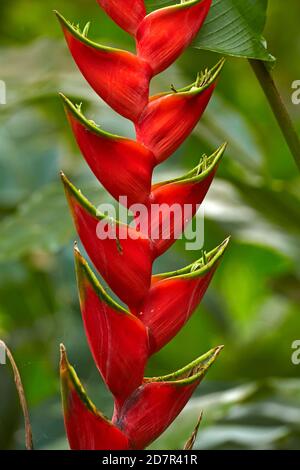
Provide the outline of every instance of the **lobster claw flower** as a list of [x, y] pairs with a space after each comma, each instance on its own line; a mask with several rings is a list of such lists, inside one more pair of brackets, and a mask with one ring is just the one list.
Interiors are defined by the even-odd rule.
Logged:
[[120, 27], [132, 35], [135, 36], [137, 30], [139, 25], [145, 16], [146, 12], [145, 6], [143, 0], [98, 0], [98, 2], [103, 9]]
[[119, 416], [114, 421], [115, 425], [128, 437], [132, 449], [144, 449], [163, 432], [174, 420], [183, 408], [209, 369], [216, 359], [222, 348], [221, 345], [205, 354], [182, 369], [172, 374], [162, 377], [157, 378], [145, 379], [143, 384], [128, 398], [123, 407]]
[[75, 261], [80, 302], [84, 325], [91, 351], [95, 362], [105, 382], [115, 398], [115, 410], [119, 408], [125, 400], [143, 381], [145, 365], [149, 355], [148, 344], [148, 335], [145, 327], [139, 319], [120, 306], [108, 295], [99, 282], [80, 253], [77, 247], [75, 247]]
[[189, 319], [199, 304], [203, 297], [229, 243], [229, 239], [226, 239], [222, 244], [207, 254], [204, 252], [201, 258], [192, 264], [178, 271], [153, 276], [150, 290], [145, 303], [139, 313], [139, 318], [143, 323], [149, 332], [150, 354], [157, 352], [175, 336]]
[[142, 21], [137, 31], [136, 35], [138, 56], [148, 62], [151, 66], [154, 74], [158, 74], [164, 70], [176, 60], [186, 47], [188, 47], [199, 31], [209, 11], [212, 0], [191, 0], [187, 1], [183, 1], [179, 4], [159, 9], [146, 16]]
[[73, 367], [69, 364], [64, 346], [61, 347], [60, 376], [65, 426], [70, 446], [72, 450], [125, 450], [129, 449], [129, 444], [128, 439], [124, 433], [114, 425], [98, 411], [93, 403], [91, 402], [79, 380]]
[[221, 71], [224, 64], [223, 58], [218, 64], [210, 70], [198, 75], [197, 79], [194, 83], [187, 87], [176, 91], [160, 94], [152, 97], [136, 123], [136, 130], [137, 140], [142, 143], [153, 152], [159, 164], [173, 154], [192, 131], [198, 122], [205, 110], [216, 86], [216, 81]]
[[[87, 38], [90, 22], [81, 30], [56, 12], [74, 61], [89, 84], [102, 99], [119, 114], [132, 121], [136, 131], [136, 141], [105, 132], [83, 115], [81, 108], [62, 95], [67, 115], [77, 143], [93, 173], [111, 195], [130, 210], [133, 220], [127, 225], [96, 209], [62, 173], [62, 181], [78, 235], [88, 255], [100, 274], [112, 290], [129, 308], [123, 307], [111, 298], [75, 245], [74, 255], [82, 319], [91, 353], [102, 378], [114, 397], [114, 411], [112, 419], [107, 419], [89, 399], [73, 368], [68, 361], [65, 348], [61, 346], [60, 376], [65, 425], [71, 450], [133, 450], [144, 449], [168, 427], [181, 411], [219, 354], [223, 345], [211, 350], [182, 369], [163, 377], [143, 378], [148, 358], [169, 342], [188, 320], [202, 299], [227, 246], [228, 239], [208, 253], [201, 249], [201, 258], [190, 265], [176, 271], [152, 276], [152, 266], [155, 259], [166, 251], [182, 233], [195, 214], [207, 193], [225, 149], [225, 144], [209, 157], [204, 155], [197, 166], [182, 177], [151, 186], [154, 167], [168, 158], [192, 131], [205, 110], [215, 88], [224, 60], [210, 70], [198, 75], [194, 83], [182, 89], [149, 97], [149, 87], [152, 77], [170, 66], [197, 35], [210, 10], [212, 0], [179, 0], [177, 5], [159, 9], [147, 15], [144, 0], [96, 0], [105, 12], [122, 28], [134, 37], [136, 42], [136, 54], [98, 44]], [[196, 432], [187, 446], [192, 447]], [[105, 204], [105, 212], [111, 212], [109, 206]]]
[[76, 106], [62, 94], [61, 96], [63, 100], [68, 118], [79, 147], [91, 169], [97, 178], [117, 201], [122, 195], [127, 197], [127, 206], [137, 203], [143, 204], [148, 202], [150, 192], [153, 169], [156, 163], [155, 159], [151, 151], [138, 142], [126, 138], [113, 135], [102, 130], [91, 121], [85, 118], [81, 111], [80, 107]]
[[60, 22], [68, 45], [71, 53], [75, 61], [81, 72], [91, 86], [104, 101], [117, 112], [123, 116], [135, 122], [148, 102], [149, 84], [152, 73], [150, 66], [144, 61], [133, 54], [129, 52], [100, 45], [88, 39], [85, 33], [80, 32], [79, 28], [74, 26], [61, 15], [55, 12]]
[[[208, 157], [205, 155], [201, 158], [200, 163], [192, 170], [183, 176], [176, 179], [156, 184], [152, 188], [150, 198], [152, 206], [148, 214], [146, 229], [148, 229], [148, 237], [152, 239], [154, 245], [155, 257], [157, 257], [164, 253], [181, 235], [186, 227], [192, 219], [203, 201], [210, 187], [226, 147], [224, 143], [218, 150]], [[143, 220], [140, 216], [139, 227], [143, 228]]]
[[62, 173], [62, 180], [78, 234], [91, 260], [101, 275], [118, 297], [130, 307], [140, 304], [147, 294], [151, 281], [151, 273], [153, 260], [152, 243], [147, 237], [128, 226], [97, 212], [95, 208], [70, 182]]

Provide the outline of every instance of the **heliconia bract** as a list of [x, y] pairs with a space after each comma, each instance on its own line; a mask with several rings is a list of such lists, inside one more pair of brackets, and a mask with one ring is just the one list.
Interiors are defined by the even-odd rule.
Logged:
[[100, 5], [111, 18], [123, 29], [129, 33], [135, 36], [137, 30], [141, 22], [146, 15], [146, 9], [143, 0], [97, 0]]
[[161, 72], [172, 64], [195, 37], [199, 31], [209, 11], [212, 0], [192, 0], [188, 1], [183, 1], [176, 5], [156, 10], [145, 17], [140, 24], [136, 34], [137, 42], [137, 55], [146, 61], [150, 64], [154, 74]]
[[[175, 271], [152, 275], [153, 264], [182, 234], [204, 200], [222, 159], [227, 144], [222, 145], [210, 155], [197, 155], [198, 163], [192, 170], [177, 178], [152, 185], [153, 169], [173, 154], [194, 129], [209, 103], [224, 63], [223, 59], [211, 69], [199, 74], [192, 85], [149, 97], [150, 80], [171, 65], [196, 37], [209, 12], [212, 0], [188, 0], [147, 13], [144, 0], [96, 0], [100, 6], [121, 28], [135, 38], [137, 54], [95, 43], [87, 37], [89, 24], [81, 30], [56, 12], [74, 61], [89, 84], [102, 99], [120, 115], [132, 121], [136, 132], [136, 140], [112, 134], [84, 116], [81, 107], [61, 93], [66, 113], [77, 144], [87, 163], [99, 182], [115, 199], [131, 211], [132, 221], [127, 224], [110, 217], [100, 211], [61, 173], [62, 180], [76, 230], [88, 256], [96, 269], [96, 274], [75, 244], [74, 252], [78, 291], [83, 324], [92, 358], [114, 400], [114, 411], [111, 419], [106, 418], [90, 400], [68, 359], [65, 347], [61, 345], [60, 375], [65, 427], [71, 450], [137, 450], [146, 448], [173, 422], [220, 353], [222, 346], [214, 348], [178, 371], [161, 377], [147, 378], [145, 372], [149, 358], [174, 338], [198, 307], [228, 246], [228, 239], [209, 252], [201, 250], [194, 262]], [[104, 281], [125, 306], [112, 298]]]
[[73, 450], [117, 450], [142, 449], [148, 445], [170, 425], [188, 401], [190, 397], [220, 353], [222, 345], [208, 352], [183, 368], [169, 375], [150, 379], [145, 378], [142, 383], [127, 399], [121, 408], [114, 415], [111, 422], [103, 414], [98, 411], [87, 395], [75, 371], [68, 361], [65, 348], [61, 344], [61, 354], [60, 369], [65, 425], [70, 445]]

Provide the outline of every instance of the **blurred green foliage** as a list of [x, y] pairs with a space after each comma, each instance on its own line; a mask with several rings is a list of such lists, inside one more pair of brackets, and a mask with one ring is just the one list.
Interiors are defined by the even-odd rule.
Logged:
[[[226, 346], [217, 363], [175, 424], [154, 444], [155, 448], [180, 448], [192, 429], [201, 408], [205, 411], [196, 446], [200, 448], [265, 448], [269, 449], [300, 448], [300, 367], [291, 363], [292, 341], [300, 338], [299, 295], [300, 279], [300, 180], [289, 152], [247, 61], [240, 59], [228, 59], [215, 96], [195, 132], [171, 159], [159, 168], [155, 176], [158, 180], [193, 168], [203, 152], [210, 152], [226, 139], [229, 145], [227, 153], [206, 201], [205, 246], [210, 249], [232, 233], [232, 243], [201, 306], [181, 333], [150, 362], [148, 374], [166, 373], [183, 365], [211, 347], [221, 343]], [[98, 41], [129, 49], [133, 48], [132, 40], [103, 14], [94, 0], [12, 0], [0, 2], [1, 78], [7, 84], [7, 105], [0, 107], [0, 335], [13, 350], [22, 375], [31, 411], [35, 447], [46, 449], [67, 448], [60, 405], [58, 374], [58, 344], [65, 342], [71, 359], [95, 403], [106, 413], [111, 413], [112, 402], [99, 377], [87, 346], [80, 317], [72, 255], [72, 242], [76, 238], [58, 175], [61, 168], [98, 204], [108, 197], [95, 180], [79, 153], [67, 124], [57, 92], [62, 91], [79, 102], [83, 100], [86, 113], [107, 130], [125, 135], [133, 135], [131, 124], [118, 116], [96, 97], [75, 67], [63, 42], [61, 31], [51, 11], [58, 8], [70, 19], [82, 23], [93, 19], [91, 34]], [[274, 74], [296, 126], [300, 131], [300, 108], [291, 104], [291, 83], [299, 77], [300, 36], [299, 29], [300, 4], [295, 0], [288, 1], [288, 7], [279, 0], [271, 0], [265, 34], [270, 50], [278, 59]], [[11, 374], [7, 367], [0, 365], [0, 448], [24, 448], [22, 418]], [[197, 71], [219, 60], [218, 54], [190, 49], [170, 69], [153, 80], [153, 91], [168, 89], [171, 82], [179, 87], [193, 81]], [[186, 251], [182, 241], [178, 241], [173, 248], [157, 262], [156, 271], [164, 271], [183, 266], [198, 257], [196, 253]]]

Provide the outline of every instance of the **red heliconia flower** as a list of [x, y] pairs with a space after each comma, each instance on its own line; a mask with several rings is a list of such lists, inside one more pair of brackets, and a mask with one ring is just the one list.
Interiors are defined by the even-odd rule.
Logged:
[[149, 211], [143, 216], [137, 215], [136, 219], [137, 227], [144, 232], [147, 230], [148, 237], [153, 241], [155, 258], [164, 253], [181, 235], [196, 213], [207, 193], [213, 180], [226, 147], [224, 143], [218, 150], [208, 157], [205, 155], [201, 158], [200, 162], [193, 170], [181, 177], [160, 183], [154, 185], [151, 190]]
[[110, 134], [104, 131], [89, 120], [84, 117], [80, 108], [75, 106], [65, 97], [61, 95], [63, 99], [68, 118], [79, 147], [88, 164], [97, 178], [116, 200], [119, 200], [120, 196], [126, 196], [128, 207], [135, 203], [148, 204], [149, 196], [151, 189], [151, 184], [153, 169], [156, 164], [156, 161], [151, 151], [141, 144], [130, 139]]
[[212, 0], [192, 0], [188, 1], [183, 1], [176, 5], [156, 10], [145, 17], [142, 21], [137, 31], [136, 37], [137, 43], [137, 52], [138, 56], [148, 62], [151, 66], [154, 74], [157, 74], [169, 67], [192, 41], [198, 33], [209, 11]]
[[137, 54], [100, 45], [87, 38], [89, 24], [81, 31], [57, 13], [69, 48], [78, 67], [88, 82], [103, 100], [116, 111], [133, 122], [136, 130], [137, 141], [107, 133], [83, 116], [81, 108], [62, 95], [68, 118], [78, 145], [93, 173], [114, 198], [130, 209], [134, 219], [127, 225], [97, 210], [62, 173], [62, 178], [67, 198], [79, 237], [88, 255], [99, 273], [122, 302], [128, 305], [128, 310], [112, 299], [75, 246], [75, 261], [82, 318], [92, 356], [103, 379], [114, 398], [114, 411], [111, 421], [98, 411], [87, 395], [68, 359], [62, 345], [60, 371], [65, 425], [71, 449], [78, 450], [133, 450], [144, 449], [168, 427], [181, 411], [223, 347], [213, 349], [177, 372], [162, 377], [144, 378], [148, 359], [168, 343], [180, 330], [197, 308], [207, 289], [228, 244], [228, 239], [208, 253], [202, 250], [200, 259], [177, 271], [152, 276], [152, 266], [155, 259], [164, 253], [181, 234], [196, 212], [208, 191], [225, 150], [225, 144], [210, 156], [204, 155], [196, 167], [181, 177], [152, 185], [153, 169], [170, 156], [191, 132], [202, 115], [211, 97], [224, 61], [199, 75], [193, 85], [149, 98], [149, 85], [152, 77], [167, 68], [191, 42], [197, 34], [209, 11], [212, 0], [181, 0], [181, 4], [159, 9], [147, 15], [144, 0], [97, 0], [99, 4], [114, 21], [136, 39]]
[[113, 20], [123, 29], [132, 35], [135, 36], [137, 30], [139, 25], [145, 16], [146, 12], [145, 6], [143, 0], [97, 0], [100, 5]]
[[144, 449], [162, 433], [174, 420], [187, 403], [196, 388], [200, 383], [210, 367], [214, 362], [222, 349], [222, 345], [205, 354], [185, 367], [178, 371], [162, 377], [148, 379], [126, 400], [119, 416], [113, 421], [127, 436], [133, 449]]
[[60, 376], [65, 426], [71, 450], [127, 450], [129, 447], [128, 439], [121, 430], [115, 426], [96, 409], [95, 405], [91, 402], [79, 380], [74, 369], [69, 364], [64, 346], [61, 347]]
[[123, 116], [135, 122], [147, 104], [149, 91], [149, 84], [152, 74], [151, 68], [146, 62], [129, 52], [100, 45], [89, 40], [84, 33], [80, 32], [79, 28], [74, 26], [66, 20], [63, 16], [56, 12], [58, 18], [62, 26], [63, 31], [71, 53], [77, 65], [84, 76], [91, 86], [102, 99], [117, 112]]
[[210, 70], [200, 74], [195, 82], [188, 87], [168, 93], [163, 93], [150, 98], [149, 102], [136, 123], [136, 130], [137, 140], [142, 143], [153, 152], [159, 164], [173, 154], [195, 127], [205, 110], [215, 88], [217, 79], [224, 65], [224, 60], [221, 60], [217, 65]]
[[115, 398], [115, 406], [116, 410], [120, 408], [125, 400], [143, 381], [145, 366], [149, 356], [149, 344], [147, 331], [141, 321], [112, 299], [103, 288], [76, 247], [75, 248], [75, 260], [78, 288], [84, 325], [91, 351], [96, 364], [105, 382]]
[[119, 298], [129, 306], [140, 304], [146, 296], [150, 286], [153, 257], [152, 242], [145, 236], [133, 228], [107, 217], [103, 214], [97, 212], [96, 208], [72, 185], [62, 173], [62, 177], [66, 194], [78, 234], [89, 256], [99, 272]]
[[149, 293], [144, 304], [141, 308], [139, 312], [134, 312], [149, 331], [150, 350], [150, 354], [157, 352], [171, 340], [181, 329], [188, 320], [199, 304], [203, 297], [216, 270], [227, 247], [229, 239], [226, 239], [221, 245], [207, 254], [204, 252], [202, 257], [197, 261], [190, 265], [177, 271], [153, 276]]
[[215, 360], [222, 349], [220, 346], [208, 352], [182, 369], [163, 377], [144, 379], [143, 384], [129, 396], [118, 414], [115, 414], [112, 422], [102, 415], [88, 397], [73, 368], [68, 361], [65, 348], [61, 345], [61, 360], [60, 371], [65, 425], [71, 450], [113, 450], [142, 449], [146, 447], [171, 424], [180, 412]]

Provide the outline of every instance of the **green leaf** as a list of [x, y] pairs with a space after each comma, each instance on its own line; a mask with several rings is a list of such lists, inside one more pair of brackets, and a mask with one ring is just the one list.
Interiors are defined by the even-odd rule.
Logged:
[[[212, 7], [204, 25], [194, 43], [194, 47], [212, 51], [226, 55], [238, 57], [257, 59], [271, 62], [275, 60], [273, 56], [269, 53], [266, 47], [266, 43], [262, 35], [266, 20], [266, 15], [268, 0], [213, 0]], [[151, 0], [145, 1], [150, 10], [178, 3], [178, 2], [162, 0], [155, 1]]]
[[63, 196], [61, 184], [57, 183], [52, 183], [35, 192], [29, 199], [19, 206], [18, 210], [13, 214], [5, 218], [0, 225], [1, 229], [0, 242], [0, 261], [7, 260], [17, 259], [36, 250], [43, 250], [54, 252], [69, 241], [72, 235], [72, 226], [67, 217], [67, 206]]
[[[67, 244], [75, 234], [71, 217], [70, 217], [62, 183], [58, 180], [57, 182], [50, 183], [33, 193], [28, 199], [18, 206], [16, 212], [4, 218], [0, 223], [0, 262], [10, 260], [15, 260], [19, 259], [23, 256], [39, 251], [44, 251], [54, 253]], [[97, 204], [108, 199], [99, 183], [93, 178], [86, 181], [82, 180], [87, 192]]]

